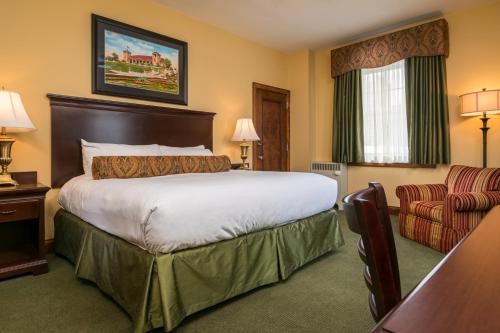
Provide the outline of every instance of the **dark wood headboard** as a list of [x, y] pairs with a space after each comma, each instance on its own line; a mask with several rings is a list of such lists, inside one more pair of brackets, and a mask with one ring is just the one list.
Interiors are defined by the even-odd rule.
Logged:
[[51, 142], [51, 167], [52, 187], [57, 188], [73, 177], [83, 174], [82, 159], [80, 139], [84, 139], [92, 142], [134, 144], [159, 144], [173, 146], [188, 146], [205, 145], [208, 149], [213, 149], [213, 121], [214, 113], [130, 103], [48, 94], [50, 100], [52, 133]]

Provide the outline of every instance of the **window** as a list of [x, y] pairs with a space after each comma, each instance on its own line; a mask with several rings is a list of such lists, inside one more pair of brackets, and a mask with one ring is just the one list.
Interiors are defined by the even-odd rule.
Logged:
[[364, 143], [364, 161], [368, 163], [408, 163], [409, 159], [408, 146], [408, 135], [406, 109], [405, 84], [405, 66], [404, 59], [395, 63], [382, 67], [361, 70], [362, 82], [363, 123]]

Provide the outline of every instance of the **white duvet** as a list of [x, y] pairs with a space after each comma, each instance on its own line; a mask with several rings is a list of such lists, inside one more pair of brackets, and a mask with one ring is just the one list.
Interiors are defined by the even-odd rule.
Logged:
[[93, 180], [91, 176], [85, 175], [74, 178], [65, 184], [60, 192], [59, 201], [63, 208], [100, 229], [124, 239], [151, 252], [168, 252], [205, 245], [260, 230], [292, 222], [332, 208], [335, 203], [337, 194], [337, 184], [334, 180], [320, 175], [307, 173], [236, 171], [217, 173], [185, 174], [146, 178]]

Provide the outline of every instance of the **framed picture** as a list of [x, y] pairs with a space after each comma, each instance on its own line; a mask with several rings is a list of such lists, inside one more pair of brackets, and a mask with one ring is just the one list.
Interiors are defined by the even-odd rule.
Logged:
[[92, 93], [187, 105], [187, 43], [182, 41], [96, 15], [92, 14]]

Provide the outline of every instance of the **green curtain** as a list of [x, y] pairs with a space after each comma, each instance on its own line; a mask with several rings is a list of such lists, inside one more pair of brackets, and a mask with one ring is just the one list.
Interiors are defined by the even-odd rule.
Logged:
[[357, 163], [364, 162], [363, 123], [361, 70], [353, 70], [335, 78], [334, 99], [334, 113], [333, 136], [333, 161], [344, 163]]
[[444, 56], [427, 56], [406, 59], [405, 64], [407, 124], [408, 128], [409, 162], [413, 164], [449, 164], [450, 160], [449, 122], [446, 79], [446, 65]]

